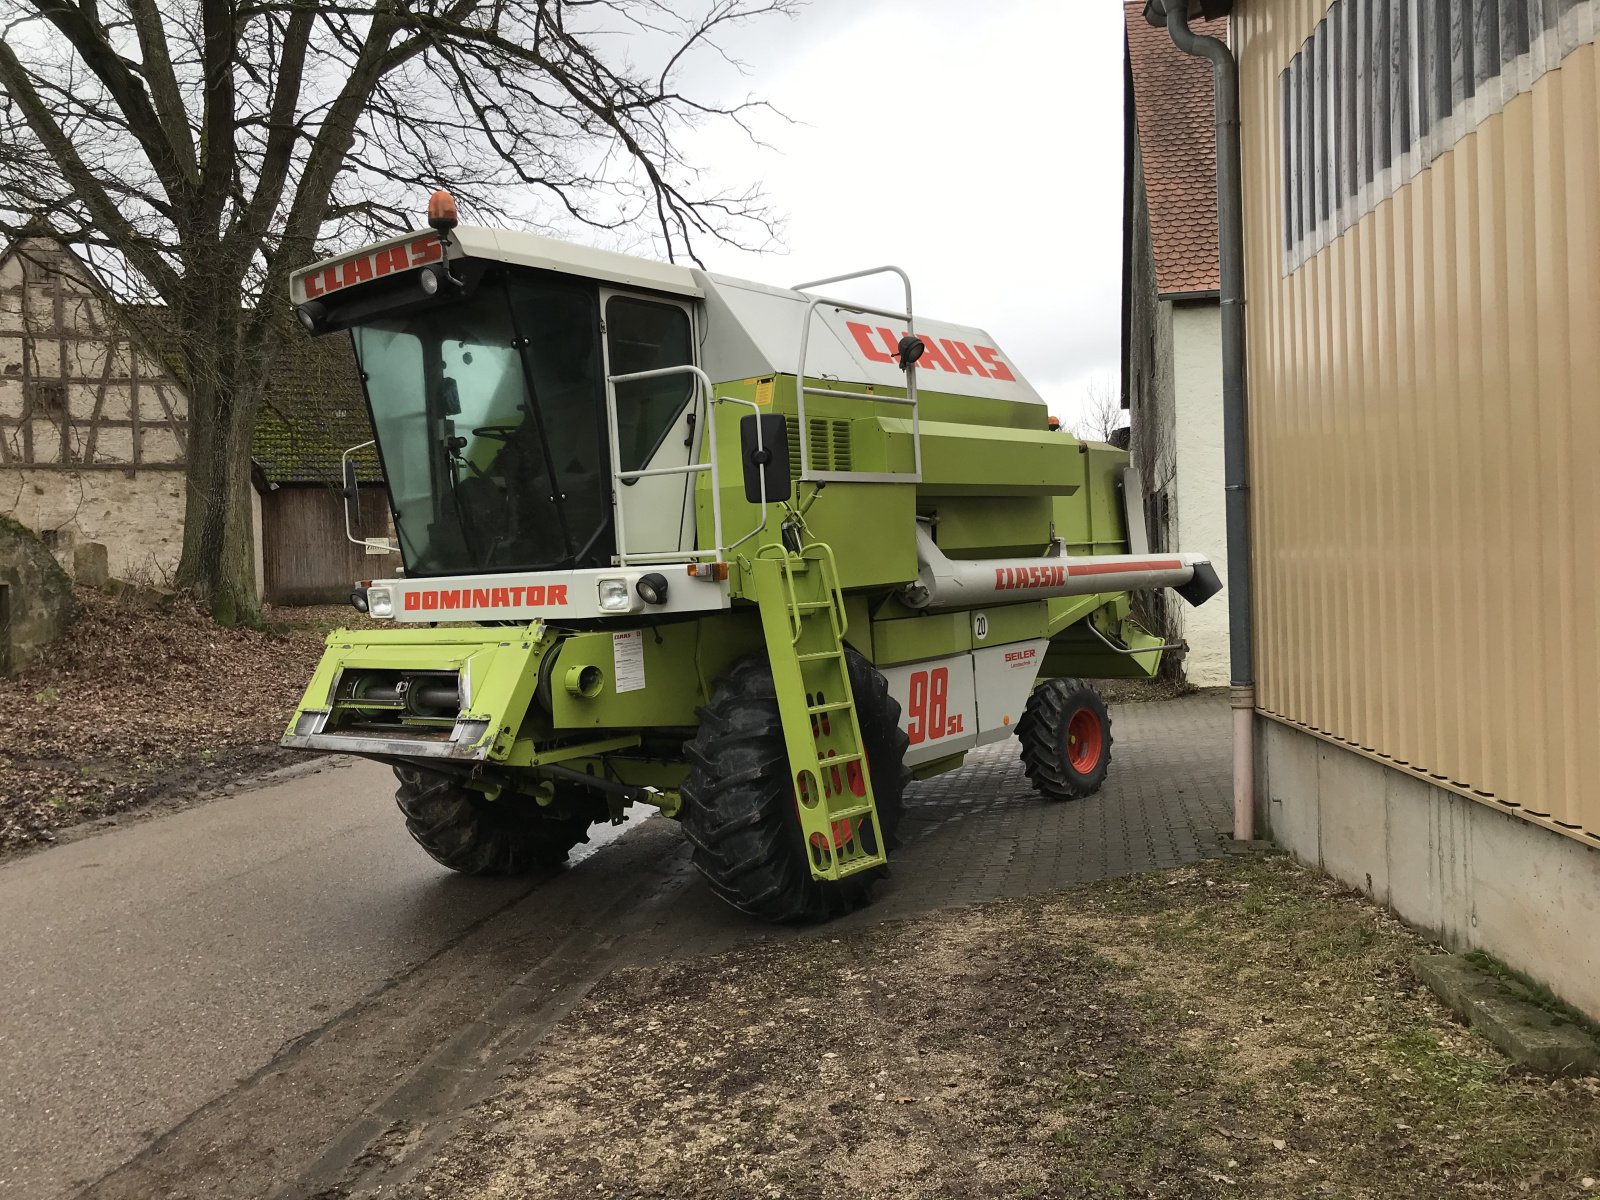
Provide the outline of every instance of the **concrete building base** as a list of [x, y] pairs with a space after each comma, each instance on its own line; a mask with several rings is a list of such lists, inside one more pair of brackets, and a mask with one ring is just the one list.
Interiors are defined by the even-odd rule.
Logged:
[[1578, 1010], [1600, 1020], [1600, 851], [1274, 720], [1258, 717], [1258, 817], [1277, 842], [1300, 859], [1358, 888], [1408, 922], [1431, 933], [1452, 950], [1481, 949], [1546, 986]]

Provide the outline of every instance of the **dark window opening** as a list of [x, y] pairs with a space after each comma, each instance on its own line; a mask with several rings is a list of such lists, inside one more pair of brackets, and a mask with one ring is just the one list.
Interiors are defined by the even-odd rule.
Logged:
[[[1285, 252], [1292, 256], [1311, 238], [1313, 251], [1358, 219], [1468, 131], [1467, 124], [1490, 114], [1480, 103], [1487, 98], [1496, 110], [1517, 91], [1530, 87], [1536, 75], [1524, 70], [1493, 87], [1510, 66], [1542, 39], [1560, 36], [1563, 54], [1584, 34], [1559, 25], [1575, 0], [1332, 0], [1324, 17], [1281, 74], [1279, 91], [1282, 210]], [[1541, 70], [1555, 66], [1560, 55], [1543, 54], [1538, 65]]]
[[47, 415], [60, 415], [65, 413], [67, 407], [66, 400], [66, 388], [64, 382], [53, 380], [32, 380], [31, 385], [31, 396], [32, 406], [37, 410]]

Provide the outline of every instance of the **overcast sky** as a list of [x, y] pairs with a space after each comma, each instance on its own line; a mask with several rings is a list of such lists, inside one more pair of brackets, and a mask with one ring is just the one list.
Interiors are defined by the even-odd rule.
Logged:
[[[698, 247], [709, 269], [781, 286], [892, 261], [911, 273], [918, 312], [986, 329], [1063, 419], [1073, 420], [1090, 377], [1116, 380], [1119, 355], [1122, 123], [1122, 18], [1118, 0], [814, 0], [797, 18], [755, 22], [724, 41], [751, 70], [749, 78], [696, 72], [715, 91], [766, 98], [796, 123], [765, 122], [761, 133], [774, 149], [761, 151], [732, 130], [694, 135], [689, 155], [731, 182], [755, 177], [787, 218], [785, 254], [746, 254], [711, 244]], [[894, 293], [880, 289], [860, 295], [889, 302]]]

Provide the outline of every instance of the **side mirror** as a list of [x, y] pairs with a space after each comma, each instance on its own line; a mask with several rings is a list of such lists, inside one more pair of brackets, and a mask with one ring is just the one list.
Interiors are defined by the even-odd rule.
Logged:
[[441, 409], [445, 415], [454, 416], [460, 415], [461, 409], [458, 384], [452, 377], [444, 377], [439, 380], [439, 401]]
[[353, 532], [361, 527], [361, 517], [357, 468], [354, 458], [347, 455], [343, 461], [343, 487], [342, 494], [344, 499], [347, 536], [353, 536]]
[[741, 418], [740, 425], [741, 458], [743, 469], [745, 499], [751, 503], [787, 501], [791, 495], [791, 486], [786, 423], [783, 415], [774, 413], [752, 413]]

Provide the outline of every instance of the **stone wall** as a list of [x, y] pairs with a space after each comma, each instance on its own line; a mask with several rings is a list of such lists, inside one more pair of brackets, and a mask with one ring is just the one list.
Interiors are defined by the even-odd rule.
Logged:
[[75, 614], [70, 580], [40, 540], [18, 523], [0, 516], [0, 673], [13, 674], [22, 669], [66, 630]]
[[184, 474], [180, 470], [80, 471], [0, 467], [0, 512], [58, 543], [53, 549], [63, 550], [73, 542], [96, 541], [108, 547], [110, 574], [128, 581], [155, 584], [170, 583], [181, 552], [184, 520]]

